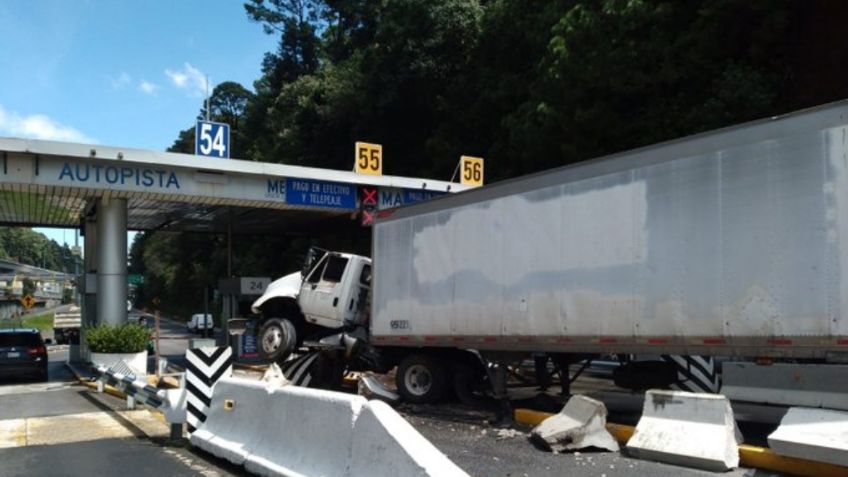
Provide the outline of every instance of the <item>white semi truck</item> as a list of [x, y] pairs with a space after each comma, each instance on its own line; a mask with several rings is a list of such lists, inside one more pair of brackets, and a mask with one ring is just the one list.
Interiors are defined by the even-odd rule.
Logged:
[[[725, 366], [724, 390], [751, 398], [757, 387], [786, 386], [787, 391], [766, 399], [847, 409], [848, 401], [848, 335], [848, 101], [690, 137], [511, 180], [394, 210], [374, 225], [372, 257], [313, 250], [303, 270], [274, 281], [252, 307], [261, 316], [258, 335], [262, 355], [280, 360], [302, 345], [321, 352], [300, 358], [302, 368], [310, 366], [313, 385], [339, 379], [341, 368], [387, 370], [397, 365], [397, 386], [403, 397], [420, 403], [437, 399], [454, 386], [462, 388], [488, 380], [497, 387], [505, 363], [542, 352], [565, 364], [598, 354], [639, 355], [722, 356], [737, 360]], [[619, 381], [653, 386], [703, 373], [697, 362], [684, 374], [660, 361], [625, 364], [618, 372]]]

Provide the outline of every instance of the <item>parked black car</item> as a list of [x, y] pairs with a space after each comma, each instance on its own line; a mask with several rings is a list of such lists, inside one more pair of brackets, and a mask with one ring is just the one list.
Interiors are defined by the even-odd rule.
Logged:
[[2, 329], [0, 333], [0, 377], [5, 378], [11, 376], [31, 376], [43, 381], [47, 381], [48, 375], [48, 356], [45, 344], [38, 330], [34, 329]]

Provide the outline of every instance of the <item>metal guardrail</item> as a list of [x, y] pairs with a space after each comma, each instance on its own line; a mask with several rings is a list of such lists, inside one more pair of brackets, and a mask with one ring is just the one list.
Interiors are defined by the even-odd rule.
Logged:
[[144, 380], [138, 379], [134, 373], [125, 365], [121, 367], [119, 362], [118, 366], [119, 370], [115, 370], [101, 365], [96, 368], [101, 375], [101, 380], [130, 396], [142, 403], [157, 408], [161, 407], [167, 400], [167, 393], [152, 386]]

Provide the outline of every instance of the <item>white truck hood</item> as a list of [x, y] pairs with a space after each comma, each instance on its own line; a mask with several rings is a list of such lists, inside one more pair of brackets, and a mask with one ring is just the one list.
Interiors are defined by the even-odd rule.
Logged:
[[283, 297], [296, 299], [299, 294], [302, 282], [302, 277], [300, 272], [295, 272], [273, 281], [266, 290], [251, 306], [251, 311], [256, 314], [260, 313], [260, 308], [263, 303], [273, 298]]

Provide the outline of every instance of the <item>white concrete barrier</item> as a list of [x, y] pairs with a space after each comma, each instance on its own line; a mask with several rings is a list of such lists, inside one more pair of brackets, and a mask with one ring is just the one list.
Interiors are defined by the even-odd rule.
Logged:
[[[214, 386], [210, 405], [207, 410], [206, 418], [191, 435], [190, 442], [204, 450], [238, 465], [242, 465], [253, 451], [257, 444], [258, 433], [250, 430], [262, 429], [264, 413], [260, 411], [268, 404], [267, 391], [261, 382], [234, 377], [220, 379]], [[231, 407], [227, 401], [231, 401]]]
[[264, 406], [254, 411], [263, 416], [261, 425], [242, 429], [242, 433], [255, 434], [258, 443], [252, 450], [245, 463], [246, 470], [262, 475], [275, 476], [346, 476], [350, 456], [354, 423], [367, 401], [359, 396], [294, 386], [286, 386], [281, 388], [273, 388]]
[[848, 467], [848, 412], [796, 407], [790, 409], [781, 421], [780, 425], [768, 438], [769, 446], [775, 453], [787, 456], [834, 464]]
[[189, 438], [192, 444], [260, 475], [297, 477], [316, 476], [336, 477], [373, 476], [463, 476], [467, 475], [416, 431], [399, 415], [384, 403], [376, 401], [369, 402], [360, 396], [293, 386], [278, 387], [274, 384], [239, 378], [223, 378], [215, 384], [207, 418]]
[[426, 477], [430, 476], [449, 477], [468, 477], [468, 475], [419, 433], [401, 416], [387, 404], [381, 401], [372, 400], [365, 406], [354, 424], [354, 436], [351, 455], [350, 476], [388, 477]]
[[737, 467], [739, 463], [738, 447], [742, 439], [735, 422], [729, 400], [721, 395], [659, 390], [648, 390], [646, 394], [642, 415], [626, 448], [630, 454], [636, 457], [716, 471], [723, 471]]
[[530, 437], [556, 453], [566, 450], [577, 450], [590, 447], [612, 451], [618, 451], [619, 447], [617, 442], [606, 429], [606, 421], [607, 411], [604, 403], [581, 395], [575, 395], [570, 399], [559, 413], [545, 420], [533, 429]]

